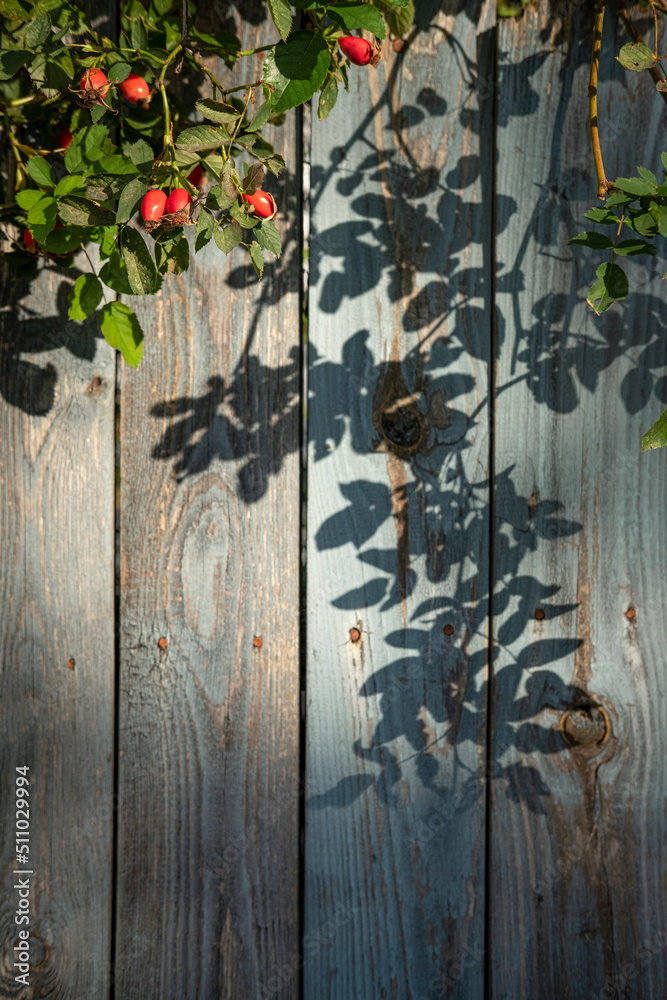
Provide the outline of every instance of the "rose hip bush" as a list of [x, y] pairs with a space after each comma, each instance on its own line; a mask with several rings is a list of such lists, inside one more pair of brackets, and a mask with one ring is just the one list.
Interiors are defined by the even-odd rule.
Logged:
[[[333, 0], [329, 2], [267, 0], [275, 31], [259, 49], [244, 51], [234, 33], [214, 35], [198, 31], [195, 5], [172, 0], [122, 0], [118, 38], [103, 37], [70, 0], [0, 0], [0, 99], [7, 156], [3, 173], [2, 233], [6, 259], [19, 277], [29, 276], [40, 266], [77, 266], [82, 270], [69, 295], [69, 319], [85, 320], [97, 311], [103, 336], [132, 366], [140, 363], [144, 336], [135, 312], [116, 295], [149, 295], [159, 292], [162, 276], [182, 273], [189, 268], [191, 244], [184, 232], [194, 226], [194, 253], [212, 241], [222, 253], [246, 252], [260, 279], [268, 256], [279, 257], [283, 246], [274, 218], [280, 219], [280, 207], [269, 188], [286, 164], [262, 131], [267, 125], [281, 125], [287, 113], [318, 95], [318, 116], [325, 119], [335, 104], [340, 84], [347, 87], [348, 60], [373, 66], [379, 59], [379, 39], [408, 30], [414, 17], [414, 0]], [[174, 81], [185, 65], [201, 97], [188, 107], [178, 96]], [[247, 79], [246, 58], [265, 51], [261, 79]], [[218, 56], [239, 80], [221, 82], [206, 56]]]

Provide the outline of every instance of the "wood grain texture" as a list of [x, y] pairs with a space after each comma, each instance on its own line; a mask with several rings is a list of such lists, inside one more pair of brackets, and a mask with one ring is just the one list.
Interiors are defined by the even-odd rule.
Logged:
[[436, 12], [411, 33], [400, 58], [387, 42], [377, 71], [350, 67], [351, 94], [342, 94], [329, 120], [312, 127], [309, 369], [307, 773], [304, 992], [309, 999], [362, 997], [425, 1000], [442, 996], [481, 998], [484, 968], [484, 821], [485, 691], [490, 525], [488, 501], [491, 215], [483, 206], [491, 195], [493, 4], [468, 3], [458, 17]]
[[[18, 286], [3, 272], [0, 326], [0, 547], [0, 804], [3, 820], [0, 904], [0, 995], [7, 998], [58, 997], [79, 1000], [105, 996], [109, 976], [112, 851], [114, 618], [113, 596], [114, 352], [96, 337], [92, 324], [68, 322], [66, 298], [77, 272], [43, 268], [31, 284]], [[30, 986], [16, 983], [13, 946], [18, 941], [15, 838], [15, 767], [30, 767], [30, 884]]]
[[[276, 146], [290, 165], [287, 178], [266, 183], [278, 199], [285, 255], [258, 284], [248, 258], [235, 251], [227, 260], [213, 243], [195, 256], [188, 274], [166, 280], [158, 298], [133, 302], [146, 333], [146, 352], [139, 370], [121, 369], [121, 627], [120, 768], [117, 996], [150, 1000], [243, 1000], [260, 997], [276, 979], [275, 997], [294, 997], [298, 961], [299, 645], [299, 308], [300, 254], [297, 241], [300, 181], [295, 115], [291, 123], [275, 133]], [[243, 7], [250, 25], [242, 39], [246, 49], [275, 37], [263, 4]], [[216, 7], [203, 30], [226, 30]], [[259, 68], [250, 64], [247, 79], [255, 79]]]
[[[538, 996], [651, 998], [663, 996], [667, 965], [667, 917], [664, 886], [665, 836], [664, 566], [667, 554], [663, 511], [667, 471], [667, 455], [639, 455], [641, 434], [661, 412], [665, 381], [664, 290], [655, 267], [627, 262], [639, 291], [598, 319], [584, 301], [602, 255], [566, 247], [567, 240], [587, 226], [580, 214], [596, 202], [596, 183], [585, 114], [593, 15], [584, 4], [562, 19], [544, 6], [500, 28], [498, 110], [498, 198], [514, 202], [497, 232], [499, 336], [498, 388], [496, 410], [496, 590], [491, 888], [493, 996], [501, 1000]], [[666, 116], [649, 75], [624, 74], [612, 57], [626, 39], [613, 37], [611, 8], [604, 37], [600, 90], [600, 126], [607, 177], [634, 174], [637, 162], [658, 169]]]

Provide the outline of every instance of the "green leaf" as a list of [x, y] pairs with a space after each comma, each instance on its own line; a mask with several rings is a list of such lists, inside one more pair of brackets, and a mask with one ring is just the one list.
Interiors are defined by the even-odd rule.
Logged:
[[618, 56], [615, 58], [627, 69], [638, 72], [648, 69], [654, 66], [655, 62], [655, 57], [651, 50], [643, 42], [633, 42], [623, 45]]
[[43, 241], [54, 229], [57, 217], [58, 207], [56, 200], [50, 195], [45, 194], [29, 208], [27, 219], [30, 230], [35, 238], [38, 242]]
[[627, 193], [640, 197], [654, 194], [657, 188], [657, 184], [653, 176], [653, 183], [647, 180], [643, 177], [631, 178], [617, 178], [614, 183], [616, 187]]
[[217, 224], [215, 218], [207, 209], [202, 206], [197, 221], [195, 233], [195, 252], [199, 251], [209, 242], [212, 237]]
[[363, 4], [352, 2], [340, 2], [327, 8], [327, 15], [343, 28], [349, 31], [356, 29], [363, 29], [370, 32], [380, 39], [384, 39], [386, 35], [385, 25], [382, 16], [376, 8], [369, 4]]
[[27, 211], [31, 209], [33, 205], [41, 199], [44, 194], [41, 190], [31, 189], [26, 189], [16, 194], [16, 200], [20, 207]]
[[229, 224], [216, 228], [214, 232], [214, 239], [217, 246], [227, 255], [241, 242], [242, 236], [240, 225], [236, 221]]
[[319, 34], [305, 30], [294, 32], [286, 42], [280, 42], [268, 54], [264, 62], [263, 81], [274, 89], [271, 99], [272, 108], [276, 112], [284, 111], [307, 102], [321, 86], [325, 78], [330, 62], [330, 52], [327, 44]]
[[[667, 237], [667, 209], [662, 211], [658, 220], [658, 231], [663, 237]], [[17, 198], [18, 201], [18, 195]]]
[[55, 176], [51, 167], [46, 160], [41, 157], [33, 157], [27, 161], [26, 168], [32, 179], [38, 184], [45, 187], [53, 188], [56, 182]]
[[108, 70], [107, 77], [110, 83], [120, 83], [127, 79], [132, 70], [130, 65], [124, 62], [117, 62]]
[[328, 116], [336, 103], [338, 92], [338, 84], [334, 75], [331, 75], [328, 80], [324, 85], [320, 94], [318, 105], [318, 120], [325, 120]]
[[43, 249], [49, 252], [60, 255], [74, 253], [79, 249], [86, 231], [78, 227], [68, 226], [62, 226], [52, 231], [42, 242]]
[[246, 132], [253, 132], [261, 128], [266, 122], [273, 112], [270, 100], [262, 104], [246, 127]]
[[265, 167], [260, 163], [254, 163], [250, 165], [242, 186], [242, 190], [250, 195], [261, 188], [265, 174]]
[[128, 147], [128, 152], [133, 163], [141, 173], [148, 175], [153, 168], [154, 158], [153, 151], [147, 142], [140, 138], [137, 142]]
[[23, 50], [0, 51], [0, 81], [7, 80], [15, 75], [31, 56], [31, 52]]
[[148, 183], [141, 179], [135, 178], [128, 183], [123, 189], [118, 202], [118, 208], [116, 214], [116, 222], [121, 223], [129, 221], [129, 220], [137, 209], [141, 200], [148, 190]]
[[646, 254], [651, 256], [655, 256], [657, 252], [655, 246], [652, 244], [640, 239], [631, 239], [619, 242], [614, 248], [614, 253], [620, 256], [628, 257], [642, 254]]
[[630, 204], [635, 199], [630, 195], [628, 195], [623, 192], [619, 191], [609, 196], [606, 201], [606, 206], [610, 208], [613, 207], [624, 207]]
[[643, 452], [663, 447], [667, 444], [667, 408], [658, 419], [646, 433], [642, 437], [641, 451]]
[[277, 177], [285, 170], [286, 164], [284, 158], [278, 154], [275, 154], [262, 161], [269, 171]]
[[644, 236], [654, 236], [657, 230], [657, 225], [650, 211], [639, 211], [637, 212], [629, 212], [624, 220], [628, 227]]
[[155, 248], [157, 265], [157, 269], [160, 274], [179, 274], [187, 270], [189, 266], [189, 247], [188, 242], [184, 235], [180, 234], [176, 239], [171, 238], [156, 241]]
[[292, 25], [292, 16], [290, 4], [285, 0], [267, 0], [269, 11], [276, 27], [282, 39], [286, 41], [290, 33]]
[[29, 24], [26, 30], [25, 37], [25, 42], [31, 51], [35, 51], [45, 40], [51, 28], [51, 23], [47, 13], [42, 12], [35, 17]]
[[86, 178], [80, 175], [67, 174], [57, 184], [53, 193], [56, 198], [62, 197], [75, 191], [80, 190], [86, 185]]
[[258, 278], [261, 279], [264, 267], [264, 259], [262, 247], [258, 242], [253, 241], [248, 247], [249, 253]]
[[227, 141], [229, 137], [224, 127], [215, 128], [207, 125], [200, 125], [181, 132], [175, 143], [178, 148], [182, 148], [194, 151], [199, 151], [214, 148], [220, 146]]
[[[132, 161], [128, 158], [121, 154], [115, 153], [110, 153], [102, 156], [97, 162], [95, 168], [95, 172], [99, 172], [116, 175], [133, 174], [137, 174], [137, 169]], [[69, 153], [70, 146], [67, 151]]]
[[200, 44], [200, 49], [221, 55], [228, 67], [231, 68], [236, 60], [237, 54], [241, 48], [241, 44], [236, 35], [226, 32], [220, 32], [214, 36], [191, 26], [190, 33]]
[[254, 229], [255, 236], [258, 244], [276, 257], [280, 257], [282, 250], [282, 240], [276, 227], [271, 221], [265, 220]]
[[589, 290], [587, 300], [596, 313], [600, 314], [608, 309], [612, 304], [627, 297], [628, 291], [628, 279], [622, 268], [616, 264], [607, 262], [599, 266], [596, 272], [598, 279]]
[[114, 348], [120, 351], [128, 365], [135, 367], [139, 364], [143, 353], [143, 332], [135, 314], [131, 308], [123, 303], [114, 301], [105, 305], [101, 312], [101, 329], [106, 341]]
[[132, 289], [129, 283], [125, 262], [121, 258], [117, 246], [114, 247], [109, 254], [107, 262], [103, 266], [100, 271], [100, 278], [109, 288], [121, 294], [132, 295]]
[[32, 16], [33, 3], [28, 0], [0, 0], [0, 15], [11, 20], [23, 20], [27, 17]]
[[123, 258], [126, 264], [128, 280], [134, 294], [139, 295], [151, 294], [155, 288], [157, 277], [156, 268], [148, 248], [141, 234], [136, 230], [127, 226], [122, 233], [122, 244]]
[[104, 154], [104, 144], [109, 135], [109, 131], [107, 127], [99, 124], [93, 124], [81, 132], [80, 143], [84, 160], [89, 163], [93, 163], [101, 159]]
[[68, 296], [69, 307], [68, 316], [70, 320], [83, 320], [89, 317], [97, 308], [103, 296], [102, 284], [95, 275], [87, 273], [81, 275], [76, 281]]
[[81, 197], [68, 195], [59, 201], [58, 213], [63, 222], [79, 226], [89, 227], [110, 225], [115, 221], [112, 213], [105, 209], [101, 208], [93, 202]]
[[651, 185], [654, 189], [657, 188], [657, 179], [654, 173], [646, 168], [639, 166], [637, 168], [638, 172], [645, 181]]
[[219, 124], [228, 124], [235, 123], [242, 116], [242, 112], [230, 105], [209, 99], [205, 99], [196, 102], [196, 107], [200, 112], [204, 118], [215, 122]]
[[29, 68], [29, 72], [33, 81], [43, 92], [47, 98], [56, 97], [62, 91], [66, 89], [71, 82], [74, 75], [74, 68], [72, 59], [67, 49], [63, 48], [57, 52], [39, 53], [33, 60]]
[[374, 5], [378, 7], [383, 13], [390, 31], [395, 36], [400, 37], [406, 33], [412, 25], [415, 17], [415, 9], [413, 0], [405, 0], [398, 5], [390, 0], [373, 0]]
[[612, 248], [613, 242], [608, 236], [592, 231], [588, 231], [579, 234], [568, 241], [568, 245], [581, 245], [589, 248], [598, 250]]
[[661, 154], [661, 160], [663, 167], [663, 169], [667, 177], [667, 152], [665, 152]]
[[583, 213], [583, 217], [595, 223], [606, 225], [618, 225], [619, 221], [619, 217], [605, 206], [604, 208], [600, 207], [592, 207], [588, 212]]

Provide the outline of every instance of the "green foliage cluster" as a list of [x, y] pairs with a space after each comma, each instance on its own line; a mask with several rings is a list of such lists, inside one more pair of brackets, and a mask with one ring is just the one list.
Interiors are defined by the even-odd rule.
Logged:
[[[13, 249], [4, 256], [22, 277], [35, 272], [40, 258], [67, 268], [82, 249], [91, 268], [76, 280], [69, 298], [69, 319], [84, 320], [98, 310], [102, 334], [130, 365], [138, 365], [143, 351], [143, 333], [132, 307], [116, 299], [118, 295], [151, 295], [159, 290], [163, 276], [188, 270], [191, 247], [183, 232], [184, 225], [195, 225], [195, 253], [212, 241], [225, 255], [241, 247], [261, 279], [267, 254], [278, 257], [282, 249], [278, 229], [270, 219], [259, 217], [245, 198], [260, 190], [267, 176], [279, 177], [286, 164], [261, 130], [285, 121], [285, 114], [319, 94], [318, 115], [324, 119], [335, 104], [340, 84], [347, 87], [347, 61], [338, 47], [339, 36], [362, 29], [380, 38], [407, 30], [414, 17], [413, 0], [332, 0], [328, 2], [267, 0], [279, 38], [262, 48], [243, 51], [238, 36], [228, 33], [214, 35], [197, 30], [195, 4], [176, 0], [122, 0], [119, 38], [103, 37], [70, 0], [0, 0], [0, 111], [12, 165], [3, 181], [2, 235]], [[148, 190], [184, 188], [192, 199], [188, 209], [139, 226], [136, 214]], [[224, 86], [203, 57], [216, 55], [243, 80], [244, 58], [266, 51], [261, 79]], [[211, 94], [187, 106], [172, 83], [184, 65], [201, 93], [208, 89]], [[121, 85], [134, 73], [149, 85], [148, 99], [130, 102], [122, 96]], [[86, 70], [102, 70], [109, 84], [96, 88], [83, 75]], [[87, 248], [96, 243], [99, 271], [93, 267]]]

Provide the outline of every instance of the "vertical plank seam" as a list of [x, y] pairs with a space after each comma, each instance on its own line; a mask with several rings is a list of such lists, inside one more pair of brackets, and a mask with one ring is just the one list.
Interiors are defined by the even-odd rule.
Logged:
[[485, 965], [484, 970], [484, 990], [485, 1000], [492, 1000], [493, 990], [491, 880], [492, 860], [492, 788], [493, 766], [493, 711], [495, 576], [495, 541], [496, 521], [495, 498], [495, 410], [496, 370], [498, 343], [496, 303], [497, 267], [496, 235], [497, 221], [498, 85], [498, 30], [496, 17], [493, 27], [492, 56], [492, 96], [490, 196], [491, 204], [490, 244], [489, 259], [491, 273], [489, 277], [490, 313], [490, 357], [488, 387], [489, 411], [489, 542], [487, 699], [486, 708], [485, 801], [484, 936]]
[[[300, 953], [305, 930], [305, 839], [306, 726], [307, 628], [307, 564], [306, 553], [307, 539], [308, 433], [308, 316], [309, 270], [305, 265], [305, 250], [308, 245], [309, 234], [306, 230], [310, 216], [305, 210], [310, 198], [309, 183], [304, 169], [306, 161], [304, 115], [310, 113], [310, 104], [297, 110], [296, 170], [300, 180], [297, 190], [299, 195], [297, 236], [299, 268], [299, 320], [300, 409], [299, 444], [300, 457], [298, 558], [299, 562], [298, 582], [299, 644], [299, 784], [297, 801], [298, 805], [298, 835], [297, 886], [298, 906], [297, 919], [298, 929], [297, 946]], [[298, 1000], [305, 1000], [304, 985], [304, 963], [300, 962], [297, 986]]]
[[114, 516], [113, 527], [114, 534], [113, 569], [114, 603], [114, 648], [113, 652], [114, 676], [112, 735], [112, 845], [111, 872], [111, 895], [109, 1000], [115, 1000], [115, 979], [117, 936], [119, 825], [119, 768], [120, 676], [120, 551], [119, 543], [120, 523], [120, 509], [119, 482], [116, 478], [116, 469], [120, 467], [120, 443], [118, 432], [120, 417], [120, 353], [116, 352], [113, 431], [114, 435], [114, 463], [112, 469], [113, 477]]

